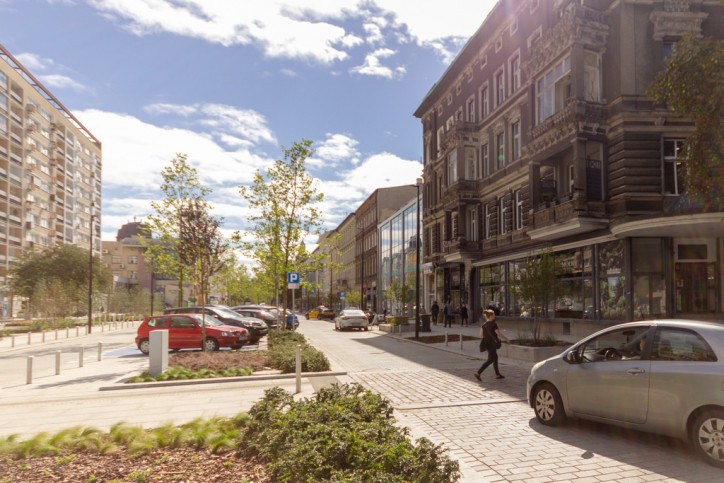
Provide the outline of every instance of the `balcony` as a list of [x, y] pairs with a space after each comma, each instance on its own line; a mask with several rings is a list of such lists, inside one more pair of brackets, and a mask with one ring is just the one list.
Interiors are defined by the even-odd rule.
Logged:
[[479, 257], [482, 250], [482, 242], [468, 240], [463, 237], [458, 237], [451, 240], [443, 241], [443, 254], [446, 262], [460, 261], [466, 259], [473, 259]]
[[565, 107], [529, 131], [530, 142], [525, 146], [532, 154], [542, 150], [568, 137], [578, 131], [580, 123], [603, 124], [605, 119], [605, 110], [603, 105], [601, 104], [574, 99], [570, 99]]
[[554, 201], [540, 205], [538, 210], [532, 215], [532, 225], [528, 232], [531, 239], [536, 240], [553, 240], [598, 230], [608, 227], [609, 222], [605, 215], [605, 205], [601, 202], [588, 202], [580, 200], [574, 198], [558, 202]]
[[446, 205], [450, 203], [455, 203], [461, 200], [467, 199], [476, 200], [479, 198], [478, 189], [478, 182], [475, 180], [470, 180], [460, 179], [445, 189], [443, 194], [442, 203]]

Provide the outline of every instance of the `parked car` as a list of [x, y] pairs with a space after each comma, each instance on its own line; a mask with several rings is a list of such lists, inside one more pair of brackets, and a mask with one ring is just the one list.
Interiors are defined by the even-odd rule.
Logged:
[[626, 323], [602, 330], [580, 341], [559, 355], [537, 364], [533, 367], [527, 383], [528, 401], [542, 425], [560, 425], [566, 417], [581, 418], [688, 440], [698, 454], [711, 464], [724, 468], [724, 325], [704, 322], [675, 320], [658, 320]]
[[231, 309], [237, 313], [244, 317], [250, 317], [255, 318], [265, 323], [268, 329], [277, 328], [277, 320], [275, 316], [268, 311], [260, 309], [252, 308], [241, 308], [236, 306]]
[[201, 325], [205, 323], [206, 336], [205, 351], [215, 351], [222, 347], [229, 347], [233, 349], [239, 349], [249, 341], [249, 332], [244, 328], [226, 325], [214, 317], [208, 315], [202, 318], [202, 314], [167, 314], [147, 317], [138, 328], [135, 342], [141, 353], [148, 354], [150, 346], [149, 339], [150, 332], [154, 330], [165, 329], [169, 330], [169, 348], [175, 351], [188, 348], [195, 349], [202, 349], [203, 334]]
[[365, 312], [359, 309], [343, 309], [334, 320], [336, 330], [344, 330], [348, 328], [355, 328], [369, 330], [369, 320]]
[[164, 314], [197, 313], [209, 315], [215, 317], [225, 324], [240, 327], [247, 329], [250, 335], [250, 344], [257, 344], [260, 338], [267, 334], [269, 329], [267, 325], [254, 319], [242, 316], [228, 307], [223, 305], [208, 305], [204, 306], [197, 306], [169, 308], [164, 310]]
[[319, 306], [307, 312], [305, 315], [307, 319], [320, 319], [318, 320], [324, 319], [333, 320], [335, 317], [335, 313], [333, 309], [323, 306]]

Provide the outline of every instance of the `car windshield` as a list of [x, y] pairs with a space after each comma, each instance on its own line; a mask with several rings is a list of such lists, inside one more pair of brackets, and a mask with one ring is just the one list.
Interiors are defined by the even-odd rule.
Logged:
[[196, 320], [199, 325], [205, 324], [207, 326], [216, 326], [225, 325], [220, 320], [213, 316], [209, 315], [204, 316], [195, 314], [191, 316]]
[[217, 307], [213, 307], [213, 310], [225, 317], [232, 318], [238, 318], [239, 314], [231, 309], [226, 307], [216, 306]]

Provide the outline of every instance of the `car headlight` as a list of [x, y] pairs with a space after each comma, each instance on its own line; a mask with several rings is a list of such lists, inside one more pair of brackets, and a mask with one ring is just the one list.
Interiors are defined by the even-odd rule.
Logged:
[[231, 337], [235, 336], [235, 333], [233, 332], [223, 332], [220, 334], [224, 337]]

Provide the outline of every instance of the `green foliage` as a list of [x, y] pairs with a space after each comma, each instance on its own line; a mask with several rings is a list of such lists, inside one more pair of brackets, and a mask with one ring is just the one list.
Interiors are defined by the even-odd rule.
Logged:
[[402, 316], [396, 316], [394, 317], [388, 317], [387, 319], [387, 323], [394, 325], [408, 325], [409, 321], [408, 317]]
[[251, 418], [241, 446], [246, 454], [259, 456], [267, 461], [271, 478], [275, 481], [321, 481], [454, 482], [460, 479], [458, 463], [450, 459], [441, 448], [422, 438], [415, 444], [409, 441], [407, 430], [397, 427], [392, 416], [393, 409], [387, 400], [355, 384], [323, 388], [311, 399], [295, 401], [291, 395], [278, 388], [268, 390], [263, 400], [254, 405], [249, 414]]
[[129, 379], [128, 383], [182, 380], [210, 378], [248, 376], [252, 374], [253, 370], [249, 367], [239, 368], [232, 368], [216, 371], [205, 368], [197, 370], [193, 370], [182, 366], [171, 366], [162, 373], [158, 375], [154, 378], [147, 375], [147, 371], [142, 375]]
[[700, 39], [692, 34], [679, 40], [666, 60], [665, 70], [660, 73], [648, 89], [648, 94], [658, 103], [664, 103], [679, 116], [691, 119], [694, 124], [694, 132], [686, 141], [678, 157], [683, 158], [684, 184], [688, 195], [693, 199], [703, 203], [713, 202], [720, 205], [724, 202], [724, 122], [722, 115], [724, 111], [724, 41], [713, 39]]
[[271, 331], [269, 334], [269, 349], [268, 353], [273, 365], [284, 373], [294, 373], [296, 370], [296, 346], [301, 344], [301, 363], [303, 372], [317, 372], [328, 371], [330, 367], [329, 361], [323, 353], [307, 344], [306, 340], [303, 335], [297, 332], [286, 330], [281, 331]]
[[[49, 248], [42, 251], [26, 250], [19, 262], [10, 269], [10, 285], [16, 294], [30, 298], [31, 306], [47, 311], [49, 317], [64, 317], [75, 312], [87, 312], [87, 304], [90, 255], [89, 251], [73, 245]], [[93, 272], [93, 287], [96, 294], [103, 292], [110, 283], [110, 273], [98, 257], [94, 255]]]
[[513, 281], [511, 288], [522, 301], [529, 305], [534, 318], [532, 333], [536, 345], [540, 338], [541, 316], [546, 314], [549, 302], [554, 302], [556, 295], [560, 294], [562, 287], [562, 277], [565, 271], [560, 261], [550, 249], [538, 255], [528, 257], [523, 268], [513, 273], [511, 277]]
[[362, 299], [362, 294], [358, 291], [354, 289], [350, 289], [345, 292], [345, 298], [347, 306], [357, 307], [361, 307]]
[[387, 288], [384, 293], [384, 299], [392, 301], [395, 305], [392, 307], [401, 310], [404, 306], [404, 305], [412, 301], [414, 290], [414, 285], [410, 285], [407, 281], [401, 281], [397, 279], [393, 279]]

